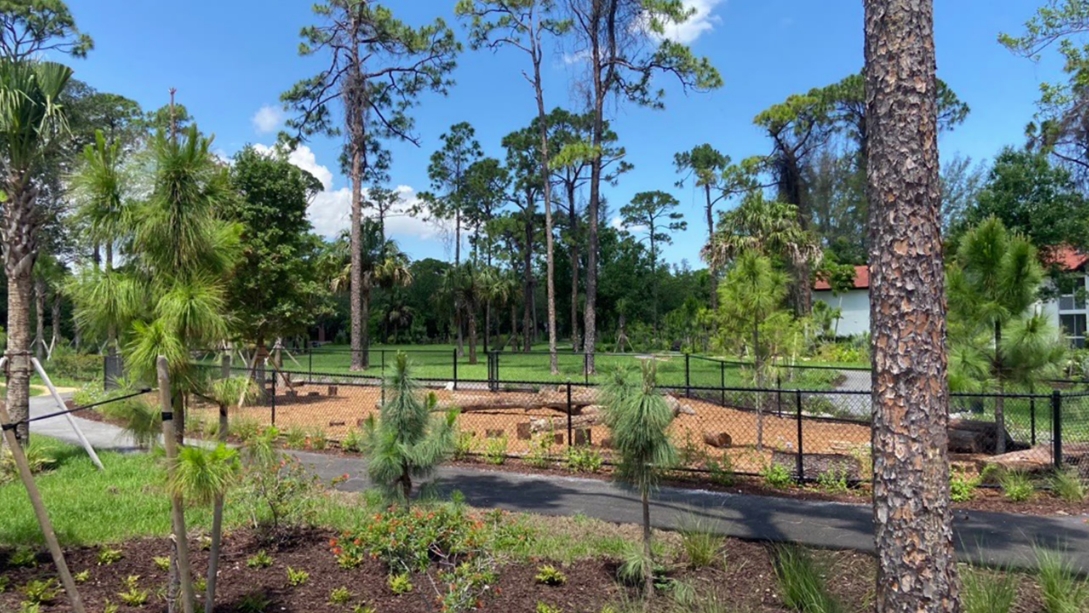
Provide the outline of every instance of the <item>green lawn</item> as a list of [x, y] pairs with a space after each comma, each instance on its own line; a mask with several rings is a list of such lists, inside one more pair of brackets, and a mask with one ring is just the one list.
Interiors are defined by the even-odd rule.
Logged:
[[[537, 345], [531, 354], [505, 351], [499, 353], [499, 380], [505, 382], [547, 383], [578, 382], [586, 381], [583, 373], [584, 357], [566, 348], [558, 353], [559, 375], [551, 375], [546, 345]], [[374, 346], [369, 352], [370, 366], [363, 374], [380, 377], [387, 373], [397, 352], [406, 351], [416, 367], [416, 376], [422, 379], [449, 381], [454, 380], [455, 350], [452, 345], [396, 346]], [[659, 385], [681, 388], [686, 385], [686, 359], [684, 355], [663, 353], [652, 354], [630, 353], [626, 354], [603, 354], [596, 357], [596, 374], [590, 382], [598, 382], [619, 366], [638, 368], [643, 359], [653, 358], [657, 367]], [[738, 365], [692, 356], [687, 360], [687, 384], [693, 387], [752, 387], [751, 374]], [[284, 356], [284, 368], [290, 371], [338, 374], [349, 374], [350, 354], [346, 346], [327, 346], [313, 350], [312, 355], [305, 352]], [[794, 379], [784, 378], [784, 387], [799, 387], [807, 389], [829, 389], [837, 376], [835, 370], [797, 369]], [[468, 353], [456, 361], [458, 381], [488, 381], [488, 357], [480, 350], [476, 364], [471, 364]]]

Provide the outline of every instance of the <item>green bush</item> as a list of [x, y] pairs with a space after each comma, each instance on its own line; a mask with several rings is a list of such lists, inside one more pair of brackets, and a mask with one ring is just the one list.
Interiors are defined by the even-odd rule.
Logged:
[[951, 500], [955, 502], [966, 502], [971, 500], [978, 485], [978, 480], [970, 478], [960, 472], [953, 472], [950, 478], [950, 492]]
[[567, 469], [574, 472], [587, 473], [597, 473], [603, 466], [604, 460], [600, 453], [588, 446], [580, 446], [576, 447], [569, 447], [565, 454], [565, 460]]
[[341, 567], [356, 568], [368, 557], [372, 556], [385, 563], [391, 573], [427, 570], [433, 557], [441, 558], [447, 566], [454, 566], [478, 556], [486, 540], [483, 523], [470, 520], [462, 506], [442, 505], [431, 510], [391, 508], [387, 512], [375, 514], [360, 530], [345, 532], [340, 539], [335, 539], [329, 544]]
[[1017, 585], [1016, 576], [1007, 569], [997, 573], [986, 572], [972, 568], [963, 574], [962, 579], [963, 588], [961, 598], [964, 613], [1009, 613], [1012, 609], [1017, 593]]
[[778, 548], [775, 567], [783, 601], [789, 608], [802, 613], [841, 613], [844, 609], [828, 591], [822, 571], [806, 551], [796, 546], [786, 546]]
[[539, 566], [537, 575], [535, 577], [535, 581], [540, 584], [552, 586], [557, 586], [565, 584], [567, 580], [565, 573], [551, 564]]
[[388, 586], [393, 594], [400, 595], [408, 593], [412, 591], [414, 587], [407, 573], [399, 573], [388, 576]]
[[484, 458], [487, 463], [495, 465], [501, 465], [505, 462], [507, 454], [508, 440], [505, 435], [498, 437], [488, 438], [484, 444]]
[[781, 464], [771, 462], [766, 466], [762, 472], [762, 476], [766, 484], [775, 489], [783, 489], [788, 487], [794, 483], [793, 477], [787, 468]]
[[55, 348], [47, 365], [47, 371], [50, 375], [80, 381], [101, 381], [103, 374], [104, 365], [102, 356], [91, 354], [81, 354], [64, 345], [60, 345]]
[[1086, 496], [1086, 490], [1085, 485], [1076, 471], [1072, 469], [1058, 470], [1052, 477], [1051, 482], [1051, 486], [1054, 493], [1062, 499], [1071, 502], [1083, 502]]
[[1006, 498], [1011, 501], [1016, 502], [1023, 502], [1031, 499], [1035, 492], [1035, 488], [1030, 478], [1026, 473], [1019, 471], [1005, 471], [1000, 478], [1000, 485]]

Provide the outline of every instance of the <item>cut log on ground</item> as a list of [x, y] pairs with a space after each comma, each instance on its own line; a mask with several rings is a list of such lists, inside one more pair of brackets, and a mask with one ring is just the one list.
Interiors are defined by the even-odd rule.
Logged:
[[[985, 464], [995, 465], [1007, 470], [1018, 471], [1033, 474], [1045, 474], [1054, 470], [1054, 451], [1051, 444], [1043, 444], [1030, 448], [985, 458]], [[1076, 469], [1084, 477], [1089, 475], [1089, 443], [1063, 444], [1063, 465]]]
[[[996, 450], [996, 426], [994, 422], [974, 420], [952, 420], [949, 425], [949, 451], [953, 453], [979, 453], [994, 454]], [[1004, 432], [1006, 449], [1011, 450], [1024, 449], [1024, 446], [1016, 443], [1008, 432]]]

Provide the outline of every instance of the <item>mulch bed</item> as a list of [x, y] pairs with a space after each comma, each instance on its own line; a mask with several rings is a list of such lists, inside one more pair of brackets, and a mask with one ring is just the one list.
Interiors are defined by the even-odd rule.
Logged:
[[[264, 547], [246, 531], [232, 534], [225, 539], [216, 610], [226, 613], [244, 613], [247, 599], [262, 598], [267, 601], [266, 612], [299, 613], [314, 611], [352, 611], [356, 605], [368, 605], [382, 613], [432, 612], [436, 610], [431, 582], [425, 575], [412, 576], [413, 592], [395, 596], [387, 585], [387, 570], [378, 562], [370, 560], [350, 571], [338, 567], [327, 543], [334, 533], [317, 530], [300, 530], [283, 545], [266, 549], [274, 561], [269, 568], [248, 568], [245, 561]], [[637, 590], [616, 582], [616, 560], [598, 559], [575, 562], [562, 568], [568, 582], [559, 586], [544, 586], [534, 582], [539, 563], [503, 564], [495, 588], [481, 600], [481, 612], [536, 612], [538, 603], [545, 603], [567, 613], [596, 613], [609, 603], [640, 598]], [[773, 562], [774, 550], [767, 545], [730, 539], [726, 541], [720, 555], [722, 562], [695, 571], [678, 565], [670, 571], [670, 578], [688, 583], [703, 600], [713, 599], [733, 610], [761, 613], [783, 613], [789, 610], [781, 602]], [[165, 538], [136, 540], [119, 546], [123, 558], [109, 565], [98, 565], [98, 548], [70, 549], [66, 558], [74, 572], [90, 569], [90, 579], [78, 587], [89, 611], [102, 611], [107, 602], [118, 603], [124, 579], [139, 574], [139, 587], [152, 593], [146, 605], [137, 608], [121, 605], [120, 611], [164, 612], [167, 606], [161, 596], [168, 581], [168, 573], [157, 568], [152, 558], [168, 555], [169, 545]], [[871, 556], [849, 551], [815, 553], [826, 574], [828, 591], [851, 611], [866, 610], [873, 598], [875, 565]], [[31, 580], [52, 577], [52, 566], [45, 554], [40, 554], [38, 568], [12, 568], [7, 564], [11, 551], [0, 550], [0, 576], [9, 577], [12, 586], [0, 595], [0, 611], [18, 611], [22, 597], [18, 589]], [[1025, 613], [1042, 610], [1037, 589], [1026, 577], [1020, 577], [1020, 594], [1014, 612]], [[194, 570], [202, 575], [206, 571], [207, 554], [191, 543]], [[287, 568], [309, 572], [309, 581], [293, 588], [287, 582]], [[345, 586], [352, 595], [348, 604], [330, 604], [330, 592]], [[71, 611], [62, 593], [53, 603], [41, 607], [45, 613]], [[665, 610], [672, 605], [667, 596], [659, 593], [649, 610]]]

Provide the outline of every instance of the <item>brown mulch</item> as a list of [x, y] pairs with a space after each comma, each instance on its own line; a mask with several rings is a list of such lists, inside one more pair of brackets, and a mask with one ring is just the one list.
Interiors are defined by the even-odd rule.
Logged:
[[[267, 601], [265, 611], [287, 613], [318, 611], [352, 611], [356, 605], [369, 605], [381, 613], [435, 612], [435, 589], [427, 575], [413, 575], [413, 592], [397, 596], [387, 587], [387, 571], [380, 562], [370, 560], [353, 570], [340, 569], [327, 544], [333, 532], [305, 529], [281, 546], [266, 549], [273, 561], [269, 568], [250, 569], [245, 561], [263, 547], [247, 532], [232, 533], [225, 539], [219, 579], [216, 612], [242, 613], [247, 598], [261, 597]], [[541, 602], [568, 613], [598, 613], [607, 604], [639, 599], [637, 589], [617, 583], [615, 560], [601, 558], [556, 565], [568, 578], [561, 586], [543, 586], [533, 581], [541, 562], [501, 564], [497, 582], [480, 603], [480, 612], [535, 612]], [[717, 563], [701, 569], [686, 568], [683, 557], [673, 561], [666, 574], [670, 579], [688, 584], [699, 598], [729, 606], [721, 609], [756, 613], [785, 613], [774, 569], [775, 548], [764, 544], [729, 539], [724, 542]], [[151, 592], [147, 604], [139, 608], [121, 605], [120, 611], [165, 612], [163, 597], [169, 575], [155, 566], [153, 557], [169, 555], [167, 539], [138, 539], [118, 546], [124, 556], [112, 565], [97, 565], [99, 548], [69, 549], [67, 559], [74, 572], [90, 570], [90, 579], [78, 587], [88, 611], [102, 611], [107, 602], [118, 603], [124, 579], [137, 575], [140, 588]], [[823, 570], [829, 592], [851, 612], [872, 609], [875, 564], [871, 556], [851, 551], [813, 551], [812, 555]], [[12, 568], [7, 564], [11, 551], [0, 550], [0, 575], [9, 579], [10, 587], [0, 595], [0, 611], [18, 611], [22, 598], [20, 590], [28, 581], [53, 577], [52, 566], [44, 552], [40, 554], [38, 568]], [[1042, 611], [1038, 589], [1027, 576], [1019, 575], [1019, 596], [1014, 613]], [[192, 542], [194, 571], [202, 577], [206, 569], [207, 555]], [[309, 581], [294, 588], [287, 583], [287, 568], [309, 572]], [[330, 592], [344, 586], [352, 594], [348, 605], [330, 604]], [[41, 607], [43, 613], [71, 611], [62, 593], [53, 603]], [[671, 605], [668, 595], [659, 593], [649, 610], [667, 610]]]

